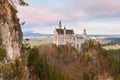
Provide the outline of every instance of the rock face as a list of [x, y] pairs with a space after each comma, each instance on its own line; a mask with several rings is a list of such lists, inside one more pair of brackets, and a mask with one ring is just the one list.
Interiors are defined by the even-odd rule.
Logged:
[[15, 60], [15, 58], [20, 56], [22, 41], [22, 34], [21, 27], [19, 23], [19, 19], [18, 19], [16, 14], [17, 12], [18, 11], [14, 8], [13, 7], [9, 2], [8, 0], [0, 0], [0, 30], [1, 38], [3, 39], [2, 43], [3, 45], [6, 49], [7, 53], [7, 57], [12, 60]]

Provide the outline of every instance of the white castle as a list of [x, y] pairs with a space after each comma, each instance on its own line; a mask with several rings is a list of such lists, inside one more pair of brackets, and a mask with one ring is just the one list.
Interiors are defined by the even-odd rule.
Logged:
[[86, 29], [84, 29], [82, 36], [83, 37], [80, 37], [75, 34], [73, 29], [66, 29], [66, 28], [65, 26], [63, 30], [62, 28], [62, 24], [60, 20], [59, 24], [59, 28], [56, 28], [54, 32], [54, 44], [56, 44], [58, 46], [68, 44], [72, 44], [70, 45], [74, 47], [79, 51], [81, 51], [83, 45], [86, 41], [86, 37], [87, 33], [86, 35]]

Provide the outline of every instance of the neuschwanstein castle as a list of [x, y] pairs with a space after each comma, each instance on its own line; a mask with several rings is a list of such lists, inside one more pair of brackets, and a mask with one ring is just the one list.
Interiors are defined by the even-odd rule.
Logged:
[[75, 47], [78, 51], [81, 51], [82, 47], [82, 46], [86, 41], [86, 37], [87, 39], [86, 34], [87, 36], [86, 31], [86, 29], [83, 30], [83, 32], [82, 37], [80, 37], [75, 34], [73, 29], [66, 29], [66, 27], [62, 28], [62, 24], [60, 20], [59, 25], [58, 27], [60, 28], [56, 28], [54, 32], [54, 44], [58, 45], [56, 46], [64, 45], [68, 43], [72, 45], [71, 46]]

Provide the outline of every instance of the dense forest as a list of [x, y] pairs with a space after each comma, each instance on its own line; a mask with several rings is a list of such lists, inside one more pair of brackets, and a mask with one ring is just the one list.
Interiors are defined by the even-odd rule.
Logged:
[[[108, 79], [113, 80], [120, 80], [120, 57], [117, 57], [108, 51], [102, 48], [100, 44], [97, 42], [92, 41], [94, 40], [89, 40], [84, 46], [83, 50], [80, 52], [79, 52], [74, 48], [68, 44], [67, 45], [59, 46], [52, 44], [41, 45], [36, 47], [32, 47], [28, 44], [24, 44], [22, 48], [23, 52], [21, 59], [19, 58], [16, 59], [14, 63], [12, 63], [10, 62], [4, 65], [0, 64], [0, 74], [5, 77], [4, 78], [3, 80], [20, 80], [24, 79], [25, 80], [25, 75], [29, 76], [26, 78], [29, 80], [102, 80], [100, 79], [104, 80]], [[2, 53], [4, 54], [0, 54], [0, 55], [4, 56], [2, 57], [0, 56], [1, 63], [6, 61], [5, 54], [6, 54], [3, 48]], [[26, 64], [28, 73], [26, 75], [24, 67]], [[2, 47], [0, 50], [1, 51]], [[22, 61], [25, 60], [27, 61]], [[25, 56], [26, 55], [28, 56]]]
[[[31, 48], [29, 50], [28, 62], [28, 66], [30, 70], [30, 74], [33, 75], [29, 78], [35, 78], [45, 80], [102, 80], [100, 79], [104, 80], [108, 79], [113, 80], [120, 80], [120, 58], [118, 57], [117, 57], [108, 51], [102, 48], [100, 44], [97, 42], [92, 41], [94, 40], [89, 40], [84, 46], [83, 50], [80, 52], [79, 52], [74, 48], [68, 44], [66, 45], [60, 46], [56, 47], [58, 46], [52, 44], [48, 45], [41, 45], [37, 47]], [[34, 75], [35, 77], [32, 76]]]

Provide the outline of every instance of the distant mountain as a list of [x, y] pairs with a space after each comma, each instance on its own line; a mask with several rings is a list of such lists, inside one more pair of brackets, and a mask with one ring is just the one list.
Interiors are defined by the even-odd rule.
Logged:
[[[31, 30], [26, 30], [28, 31], [23, 31], [23, 37], [53, 37], [53, 34], [49, 34], [35, 33], [35, 32]], [[120, 38], [120, 34], [112, 35], [114, 34], [105, 35], [107, 34], [90, 34], [92, 35], [88, 34], [87, 37], [89, 38], [93, 37], [98, 38]], [[80, 34], [78, 34], [78, 36], [83, 36]]]
[[47, 34], [35, 33], [34, 31], [28, 30], [29, 31], [24, 31], [23, 33], [23, 37], [53, 37], [53, 34]]
[[120, 34], [107, 34], [109, 35], [105, 34], [97, 34], [93, 35], [87, 35], [90, 39], [90, 37], [101, 38], [120, 38]]

